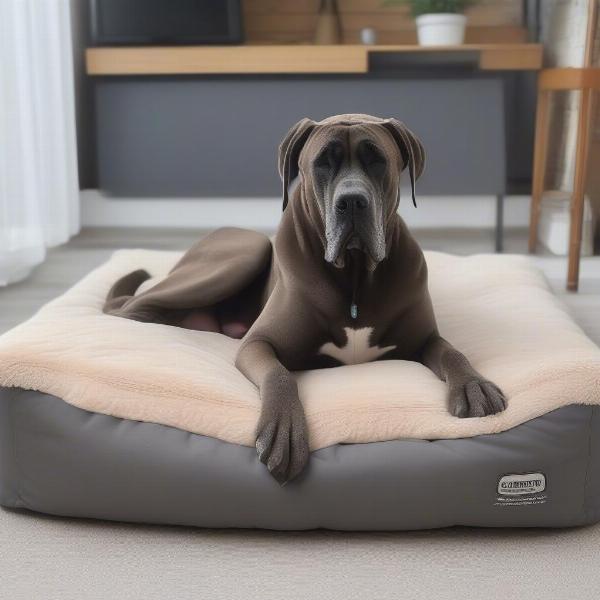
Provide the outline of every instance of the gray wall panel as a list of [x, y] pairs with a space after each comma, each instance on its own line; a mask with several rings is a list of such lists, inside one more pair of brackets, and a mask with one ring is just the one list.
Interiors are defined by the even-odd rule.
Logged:
[[104, 78], [96, 82], [99, 187], [114, 195], [135, 196], [250, 196], [275, 196], [280, 194], [280, 184], [276, 169], [277, 145], [289, 127], [303, 116], [319, 119], [332, 114], [348, 112], [363, 112], [402, 119], [422, 138], [428, 154], [428, 164], [418, 190], [426, 194], [494, 194], [503, 192], [505, 184], [505, 135], [502, 81], [498, 79], [440, 79], [436, 80], [356, 77], [315, 78], [235, 78]]
[[94, 133], [93, 82], [86, 74], [85, 57], [85, 49], [90, 45], [89, 36], [89, 2], [80, 0], [69, 0], [70, 9], [73, 55], [77, 143], [79, 184], [82, 189], [96, 186], [96, 142]]

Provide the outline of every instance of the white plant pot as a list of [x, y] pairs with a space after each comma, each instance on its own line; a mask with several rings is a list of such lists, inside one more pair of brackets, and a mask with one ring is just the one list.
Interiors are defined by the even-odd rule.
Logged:
[[461, 14], [443, 13], [435, 13], [416, 16], [416, 21], [419, 44], [423, 46], [449, 46], [462, 44], [464, 41], [466, 21], [466, 16]]

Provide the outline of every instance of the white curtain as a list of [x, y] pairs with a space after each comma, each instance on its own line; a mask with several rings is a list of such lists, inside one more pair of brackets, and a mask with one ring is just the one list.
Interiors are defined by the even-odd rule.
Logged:
[[79, 198], [76, 151], [73, 64], [69, 7], [68, 0], [0, 0], [0, 287], [27, 277], [33, 267], [45, 260], [46, 248], [66, 242], [79, 228]]

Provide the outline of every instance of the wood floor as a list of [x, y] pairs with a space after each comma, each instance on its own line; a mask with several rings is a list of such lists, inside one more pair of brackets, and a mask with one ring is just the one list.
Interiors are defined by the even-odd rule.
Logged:
[[[197, 230], [100, 228], [85, 230], [66, 245], [50, 250], [46, 262], [35, 270], [30, 278], [7, 288], [0, 288], [0, 333], [30, 317], [41, 305], [60, 294], [91, 270], [108, 259], [113, 251], [120, 248], [146, 248], [170, 250], [185, 249], [206, 232]], [[531, 257], [545, 273], [556, 294], [569, 306], [575, 318], [592, 339], [600, 345], [600, 256], [583, 260], [580, 292], [576, 294], [565, 291], [566, 259], [548, 255]], [[452, 230], [419, 230], [415, 233], [423, 248], [463, 255], [493, 251], [492, 231], [450, 229]], [[506, 232], [506, 251], [510, 253], [525, 253], [527, 244], [526, 233], [523, 229]]]

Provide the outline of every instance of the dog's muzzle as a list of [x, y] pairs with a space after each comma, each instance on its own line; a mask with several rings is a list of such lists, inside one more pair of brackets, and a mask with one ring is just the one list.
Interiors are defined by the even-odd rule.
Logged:
[[345, 251], [355, 249], [364, 252], [367, 257], [367, 265], [371, 271], [385, 256], [385, 244], [381, 212], [381, 203], [375, 196], [374, 192], [361, 181], [346, 180], [338, 185], [333, 196], [331, 206], [326, 217], [326, 235], [327, 245], [324, 259], [342, 269], [345, 263]]

